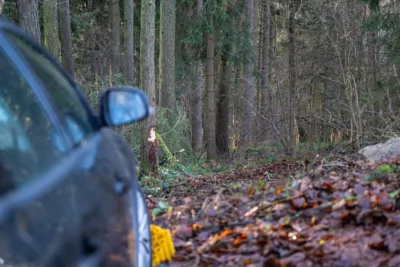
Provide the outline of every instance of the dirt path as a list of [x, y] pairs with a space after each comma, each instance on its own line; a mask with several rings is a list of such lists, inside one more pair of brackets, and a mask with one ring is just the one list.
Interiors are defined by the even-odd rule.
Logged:
[[[171, 206], [168, 212], [155, 218], [154, 223], [172, 230], [176, 252], [175, 258], [167, 266], [400, 266], [400, 237], [400, 227], [399, 196], [400, 180], [396, 171], [388, 173], [379, 178], [367, 179], [376, 166], [359, 161], [353, 158], [337, 157], [317, 161], [307, 177], [291, 182], [293, 188], [283, 190], [283, 185], [297, 172], [305, 171], [302, 164], [282, 161], [266, 166], [242, 168], [232, 172], [228, 172], [191, 181], [184, 185], [172, 187], [170, 194], [174, 196], [163, 200]], [[148, 198], [150, 208], [155, 208], [161, 199]], [[395, 161], [394, 167], [399, 166]]]

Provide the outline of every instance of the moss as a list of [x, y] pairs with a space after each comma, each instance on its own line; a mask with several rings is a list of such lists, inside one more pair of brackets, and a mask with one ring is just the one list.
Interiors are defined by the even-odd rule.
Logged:
[[372, 173], [367, 176], [366, 175], [366, 180], [372, 180], [384, 178], [390, 174], [395, 172], [396, 168], [395, 166], [386, 164], [381, 164], [383, 165], [379, 165]]

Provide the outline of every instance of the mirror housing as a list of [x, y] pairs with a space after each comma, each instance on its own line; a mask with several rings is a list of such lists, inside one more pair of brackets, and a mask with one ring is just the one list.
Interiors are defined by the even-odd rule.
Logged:
[[137, 88], [129, 86], [123, 86], [121, 87], [116, 87], [108, 89], [100, 98], [100, 119], [103, 125], [110, 126], [120, 126], [140, 121], [148, 117], [152, 113], [152, 109], [149, 105], [148, 97], [143, 91]]

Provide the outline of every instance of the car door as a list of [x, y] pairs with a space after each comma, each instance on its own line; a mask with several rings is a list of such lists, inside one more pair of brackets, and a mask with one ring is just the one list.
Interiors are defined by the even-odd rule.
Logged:
[[[55, 262], [57, 251], [68, 248], [70, 258], [65, 258], [65, 262], [58, 266], [73, 266], [73, 262], [79, 260], [81, 249], [80, 233], [76, 230], [80, 226], [79, 218], [73, 210], [73, 195], [72, 186], [80, 172], [74, 168], [75, 159], [66, 156], [61, 148], [60, 144], [67, 146], [68, 142], [67, 136], [58, 125], [55, 117], [42, 105], [41, 96], [32, 90], [36, 85], [25, 65], [5, 39], [0, 31], [0, 113], [1, 129], [0, 148], [1, 182], [2, 186], [0, 202], [0, 259], [7, 266], [50, 266], [51, 262]], [[77, 158], [86, 158], [90, 151], [78, 151]]]
[[[50, 106], [60, 122], [68, 137], [68, 142], [59, 148], [70, 158], [74, 158], [75, 166], [73, 171], [79, 172], [74, 180], [68, 185], [72, 193], [71, 210], [75, 210], [73, 217], [79, 218], [81, 232], [86, 242], [98, 247], [107, 254], [106, 261], [110, 262], [107, 266], [111, 265], [114, 260], [119, 261], [116, 266], [129, 266], [127, 238], [131, 229], [132, 224], [129, 220], [129, 210], [124, 189], [130, 184], [130, 179], [135, 178], [134, 156], [124, 139], [111, 129], [99, 127], [96, 118], [88, 107], [88, 105], [71, 80], [47, 54], [22, 34], [17, 31], [7, 31], [6, 35], [12, 43], [37, 79], [39, 89], [46, 97]], [[82, 150], [88, 151], [90, 155], [83, 153], [80, 158], [76, 155]], [[55, 143], [62, 144], [60, 140]]]

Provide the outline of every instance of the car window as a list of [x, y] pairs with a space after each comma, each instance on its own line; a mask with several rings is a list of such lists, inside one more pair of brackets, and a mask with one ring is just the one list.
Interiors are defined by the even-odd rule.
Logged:
[[74, 88], [62, 73], [58, 70], [54, 64], [38, 51], [31, 47], [31, 45], [24, 40], [10, 33], [9, 36], [19, 49], [27, 61], [31, 64], [32, 70], [39, 78], [52, 99], [56, 109], [58, 111], [65, 126], [76, 144], [87, 138], [92, 133], [94, 128], [90, 120], [89, 114], [79, 98]]
[[62, 148], [59, 141], [61, 138], [38, 101], [35, 95], [23, 77], [13, 66], [9, 59], [0, 51], [0, 195], [1, 195], [35, 178], [56, 163], [61, 157]]

